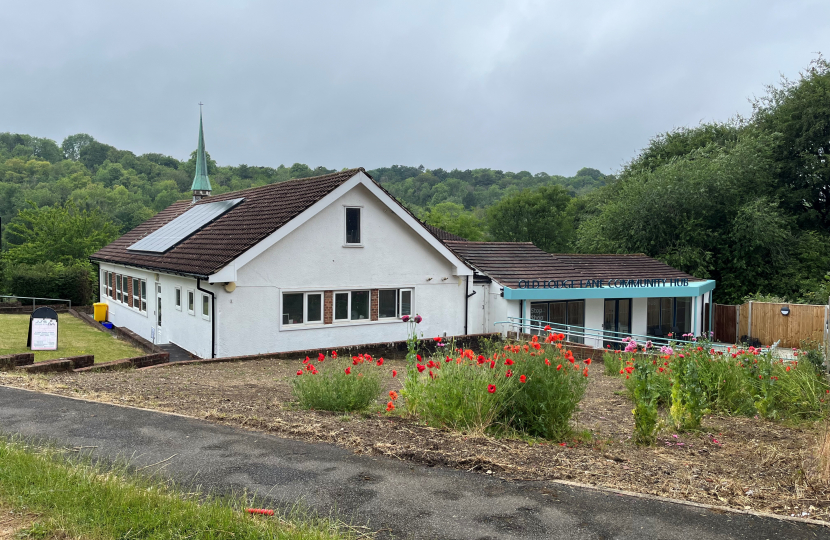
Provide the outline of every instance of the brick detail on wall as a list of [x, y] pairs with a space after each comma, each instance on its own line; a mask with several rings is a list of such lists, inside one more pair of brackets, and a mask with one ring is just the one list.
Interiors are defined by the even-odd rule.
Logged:
[[332, 324], [333, 320], [333, 291], [324, 291], [324, 301], [323, 314], [324, 324]]
[[371, 321], [377, 321], [379, 317], [378, 318], [379, 308], [379, 289], [371, 289], [370, 312], [370, 317]]
[[128, 283], [127, 290], [128, 294], [127, 298], [127, 302], [126, 302], [128, 306], [132, 306], [133, 292], [133, 282], [131, 277], [128, 277]]

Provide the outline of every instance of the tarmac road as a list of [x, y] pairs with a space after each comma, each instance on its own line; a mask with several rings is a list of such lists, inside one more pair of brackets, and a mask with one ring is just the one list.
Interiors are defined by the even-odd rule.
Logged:
[[0, 386], [0, 432], [47, 440], [68, 447], [91, 447], [91, 454], [109, 460], [129, 459], [136, 468], [164, 461], [163, 472], [182, 485], [196, 484], [214, 492], [254, 491], [275, 506], [291, 505], [301, 500], [325, 516], [334, 512], [339, 519], [354, 525], [366, 525], [381, 538], [453, 539], [570, 539], [617, 540], [830, 539], [830, 527], [741, 514], [725, 513], [675, 503], [639, 498], [546, 482], [510, 482], [484, 475], [436, 467], [426, 467], [387, 458], [361, 456], [328, 444], [300, 442], [174, 415], [78, 400]]

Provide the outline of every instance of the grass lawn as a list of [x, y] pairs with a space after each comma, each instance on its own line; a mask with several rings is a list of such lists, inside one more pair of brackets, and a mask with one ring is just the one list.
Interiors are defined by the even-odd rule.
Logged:
[[76, 458], [67, 459], [55, 450], [26, 446], [0, 438], [0, 505], [4, 516], [9, 516], [9, 509], [22, 518], [17, 520], [18, 529], [6, 538], [69, 539], [78, 538], [98, 540], [140, 539], [280, 539], [287, 540], [356, 538], [353, 534], [327, 520], [311, 518], [296, 512], [284, 516], [279, 510], [274, 516], [249, 516], [245, 511], [246, 501], [242, 498], [223, 500], [197, 493], [184, 494], [157, 480], [151, 480], [128, 473], [122, 469], [107, 470]]
[[[35, 351], [35, 362], [88, 354], [93, 354], [97, 363], [145, 355], [145, 352], [104, 332], [93, 329], [80, 320], [68, 314], [59, 314], [58, 349], [54, 351]], [[28, 314], [2, 314], [0, 318], [0, 355], [30, 352], [26, 346], [29, 318]]]

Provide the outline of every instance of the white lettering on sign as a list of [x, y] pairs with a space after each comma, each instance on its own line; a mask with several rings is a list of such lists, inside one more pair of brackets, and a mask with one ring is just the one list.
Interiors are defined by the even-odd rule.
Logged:
[[58, 321], [54, 319], [44, 318], [34, 318], [32, 321], [32, 329], [31, 350], [57, 350], [58, 328]]

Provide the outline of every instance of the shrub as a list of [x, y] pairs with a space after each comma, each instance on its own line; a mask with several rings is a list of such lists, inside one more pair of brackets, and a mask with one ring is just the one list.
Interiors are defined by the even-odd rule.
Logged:
[[73, 305], [89, 305], [94, 299], [94, 273], [91, 265], [81, 263], [71, 266], [64, 266], [63, 264], [47, 262], [33, 265], [21, 264], [7, 266], [4, 273], [5, 289], [11, 294], [34, 297], [46, 298], [69, 299]]
[[604, 373], [608, 376], [620, 376], [624, 365], [623, 355], [607, 351], [603, 355]]
[[471, 350], [451, 350], [454, 356], [434, 357], [416, 364], [417, 382], [408, 386], [407, 402], [416, 401], [419, 416], [431, 424], [474, 433], [500, 433], [513, 430], [527, 435], [555, 440], [564, 438], [571, 433], [570, 422], [587, 385], [589, 359], [582, 365], [559, 343], [565, 336], [551, 334], [543, 345], [536, 336], [528, 345], [508, 345], [501, 349], [477, 355]]
[[674, 378], [671, 388], [671, 404], [670, 414], [678, 430], [699, 428], [707, 402], [707, 398], [700, 374], [699, 362], [703, 359], [697, 354], [688, 354], [680, 353], [674, 359], [672, 366]]
[[626, 370], [629, 376], [633, 373], [633, 382], [632, 395], [634, 402], [635, 442], [648, 445], [654, 442], [658, 428], [658, 401], [660, 397], [660, 389], [657, 383], [658, 378], [656, 364], [648, 357], [644, 355], [638, 355], [633, 362], [633, 366], [629, 366]]
[[303, 363], [304, 367], [297, 371], [297, 375], [292, 382], [292, 390], [302, 408], [344, 412], [364, 410], [379, 398], [381, 390], [380, 374], [377, 367], [383, 364], [382, 357], [376, 361], [369, 355], [361, 355], [348, 359], [338, 359], [335, 352], [329, 358], [321, 353], [316, 362], [307, 357]]

